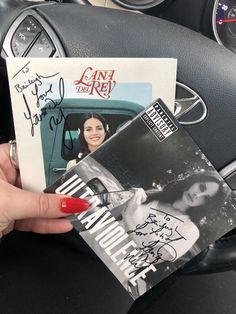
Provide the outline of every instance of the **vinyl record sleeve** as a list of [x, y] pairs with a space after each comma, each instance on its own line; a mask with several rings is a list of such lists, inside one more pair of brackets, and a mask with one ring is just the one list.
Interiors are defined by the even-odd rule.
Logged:
[[8, 58], [7, 64], [13, 115], [18, 151], [18, 156], [22, 183], [25, 190], [40, 191], [57, 180], [65, 171], [69, 160], [74, 160], [79, 156], [80, 148], [78, 140], [82, 117], [89, 113], [101, 115], [106, 121], [106, 128], [112, 135], [126, 123], [131, 120], [155, 99], [161, 96], [172, 112], [174, 108], [177, 59], [158, 58], [86, 58]]
[[176, 270], [224, 234], [236, 226], [235, 209], [235, 197], [232, 191], [189, 135], [173, 116], [164, 103], [159, 99], [135, 118], [132, 122], [110, 138], [94, 152], [82, 160], [44, 192], [65, 194], [75, 197], [87, 198], [90, 202], [90, 207], [88, 211], [70, 217], [70, 221], [82, 237], [116, 277], [131, 296], [136, 299]]

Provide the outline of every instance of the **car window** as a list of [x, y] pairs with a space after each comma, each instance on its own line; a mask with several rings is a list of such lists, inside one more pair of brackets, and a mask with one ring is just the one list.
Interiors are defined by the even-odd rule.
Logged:
[[[77, 158], [79, 150], [80, 145], [79, 140], [79, 132], [78, 130], [80, 126], [80, 120], [83, 113], [73, 113], [67, 115], [62, 138], [61, 149], [61, 157], [65, 160], [69, 160]], [[120, 128], [133, 118], [133, 115], [128, 114], [116, 113], [105, 114], [102, 112], [97, 112], [103, 115], [103, 116], [107, 122], [107, 130], [109, 130], [110, 136], [117, 132]]]

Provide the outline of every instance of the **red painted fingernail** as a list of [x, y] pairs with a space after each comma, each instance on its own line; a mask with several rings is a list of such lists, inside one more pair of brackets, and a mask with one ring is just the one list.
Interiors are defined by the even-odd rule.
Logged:
[[61, 201], [61, 205], [60, 210], [64, 213], [76, 213], [84, 211], [88, 209], [89, 205], [88, 201], [84, 199], [77, 198], [73, 198], [69, 197], [67, 198], [63, 198]]

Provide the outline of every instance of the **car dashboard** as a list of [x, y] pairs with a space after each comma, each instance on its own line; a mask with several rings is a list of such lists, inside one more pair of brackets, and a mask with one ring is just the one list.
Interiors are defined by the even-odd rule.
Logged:
[[200, 0], [196, 1], [192, 0], [89, 0], [90, 4], [95, 5], [126, 10], [133, 10], [137, 12], [162, 18], [181, 25], [200, 33], [207, 37], [216, 41], [221, 45], [222, 45], [236, 53], [236, 0]]

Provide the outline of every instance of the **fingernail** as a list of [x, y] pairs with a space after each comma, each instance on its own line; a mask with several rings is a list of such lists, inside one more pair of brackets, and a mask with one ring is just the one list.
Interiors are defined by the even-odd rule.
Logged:
[[89, 204], [87, 200], [78, 198], [73, 198], [69, 197], [67, 198], [63, 198], [61, 201], [61, 205], [60, 210], [64, 213], [76, 213], [84, 211], [89, 208]]

